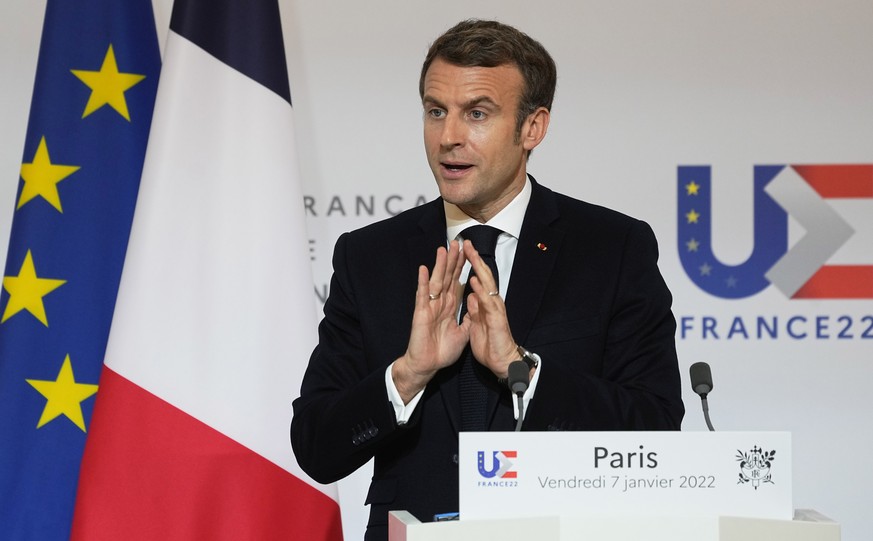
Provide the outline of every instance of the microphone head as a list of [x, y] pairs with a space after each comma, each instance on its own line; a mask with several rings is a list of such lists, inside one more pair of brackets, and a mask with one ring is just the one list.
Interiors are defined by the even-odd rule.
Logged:
[[524, 361], [519, 360], [511, 363], [508, 368], [508, 378], [507, 383], [511, 391], [516, 394], [523, 393], [527, 390], [529, 383], [529, 376], [530, 370]]
[[695, 393], [699, 395], [702, 399], [706, 398], [707, 394], [711, 392], [713, 388], [712, 378], [710, 366], [704, 362], [698, 362], [691, 365], [690, 370], [690, 375], [692, 387]]

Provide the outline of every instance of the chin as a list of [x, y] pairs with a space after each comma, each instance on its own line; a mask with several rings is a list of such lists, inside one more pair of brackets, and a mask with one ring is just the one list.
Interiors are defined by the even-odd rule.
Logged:
[[445, 182], [439, 182], [438, 186], [440, 194], [443, 200], [458, 206], [468, 203], [472, 198], [471, 194], [467, 193], [466, 190], [460, 189], [460, 186], [450, 184]]

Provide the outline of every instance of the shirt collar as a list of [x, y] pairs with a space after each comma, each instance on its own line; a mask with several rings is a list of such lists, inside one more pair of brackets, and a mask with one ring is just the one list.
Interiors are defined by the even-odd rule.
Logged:
[[[517, 239], [519, 237], [525, 214], [531, 195], [532, 189], [530, 180], [526, 179], [522, 191], [500, 211], [485, 224], [495, 227]], [[474, 225], [481, 225], [478, 221], [468, 216], [454, 204], [443, 201], [445, 210], [447, 239], [451, 240], [456, 239], [463, 230]]]

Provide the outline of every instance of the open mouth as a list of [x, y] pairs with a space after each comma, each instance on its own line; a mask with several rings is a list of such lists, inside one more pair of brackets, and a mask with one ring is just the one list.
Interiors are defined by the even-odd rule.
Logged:
[[448, 170], [454, 172], [459, 172], [464, 171], [472, 167], [471, 165], [467, 164], [460, 164], [446, 163], [444, 161], [441, 165]]

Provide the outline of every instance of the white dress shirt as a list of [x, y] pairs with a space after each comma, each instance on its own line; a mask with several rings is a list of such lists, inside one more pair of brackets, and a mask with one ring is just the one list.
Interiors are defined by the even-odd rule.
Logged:
[[[503, 209], [485, 224], [503, 231], [498, 238], [495, 254], [499, 275], [499, 289], [501, 297], [505, 299], [508, 287], [520, 232], [532, 190], [530, 181], [526, 180], [525, 185], [520, 193]], [[391, 374], [393, 363], [385, 371], [385, 379], [389, 398], [394, 408], [398, 424], [406, 424], [423, 394], [423, 390], [416, 394], [408, 404], [404, 404], [395, 385]], [[456, 205], [444, 201], [447, 230], [446, 238], [462, 241], [461, 232], [468, 227], [481, 224], [461, 211]], [[541, 359], [535, 355], [540, 363], [527, 390], [523, 395], [524, 411], [527, 411], [529, 402], [533, 397], [542, 367]], [[461, 275], [461, 282], [466, 283], [471, 264], [466, 262]], [[512, 400], [516, 420], [519, 414], [517, 401]]]

